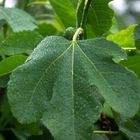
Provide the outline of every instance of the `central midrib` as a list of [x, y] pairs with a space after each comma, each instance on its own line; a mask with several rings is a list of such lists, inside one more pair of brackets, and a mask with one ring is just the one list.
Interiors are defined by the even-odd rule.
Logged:
[[75, 129], [75, 104], [74, 100], [75, 102], [74, 97], [74, 76], [73, 78], [74, 74], [74, 49], [75, 43], [73, 43], [72, 48], [72, 115], [73, 119], [72, 117], [73, 123], [73, 131], [74, 139], [76, 140]]

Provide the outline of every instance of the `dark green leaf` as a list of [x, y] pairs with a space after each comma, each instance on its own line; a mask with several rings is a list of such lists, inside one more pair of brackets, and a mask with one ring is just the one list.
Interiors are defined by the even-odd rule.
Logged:
[[19, 123], [16, 121], [14, 122], [15, 126], [15, 130], [19, 130], [20, 133], [24, 133], [26, 136], [37, 135], [41, 135], [42, 134], [42, 130], [41, 129], [37, 123], [27, 124], [24, 125]]
[[16, 122], [16, 125], [14, 129], [12, 129], [12, 131], [16, 136], [19, 140], [27, 140], [29, 136], [36, 135], [41, 135], [42, 133], [42, 132], [38, 125], [34, 123], [32, 124], [27, 125], [26, 123], [26, 125], [22, 125], [22, 124]]
[[34, 31], [25, 31], [23, 32], [13, 33], [9, 35], [5, 41], [3, 41], [2, 46], [0, 48], [0, 54], [3, 55], [14, 55], [23, 53], [30, 54], [37, 45], [38, 44], [40, 43], [43, 38], [40, 34]]
[[137, 25], [134, 31], [134, 33], [135, 45], [138, 50], [140, 50], [140, 24], [138, 25]]
[[109, 140], [107, 136], [105, 135], [93, 134], [93, 136], [92, 140]]
[[1, 47], [1, 43], [4, 38], [3, 37], [3, 33], [1, 29], [0, 31], [0, 45]]
[[28, 14], [24, 11], [16, 8], [6, 8], [0, 7], [0, 20], [2, 19], [6, 20], [14, 32], [17, 32], [25, 30], [34, 30], [34, 29], [38, 27], [34, 24], [36, 23], [35, 19]]
[[[140, 138], [140, 127], [137, 127], [136, 123], [135, 125], [135, 121], [134, 123], [132, 119], [126, 122], [126, 123], [122, 125], [121, 123], [120, 127], [120, 131], [126, 135], [126, 137], [127, 137], [131, 140], [139, 140]], [[138, 123], [140, 119], [140, 118], [138, 118]]]
[[28, 136], [28, 140], [54, 140], [48, 129], [47, 129], [43, 127], [42, 130], [43, 128], [43, 134], [41, 135], [33, 135], [29, 137]]
[[[112, 0], [93, 0], [91, 3], [88, 11], [86, 11], [86, 13], [88, 12], [87, 19], [88, 17], [87, 22], [87, 34], [89, 38], [93, 37], [100, 36], [108, 31], [112, 24], [113, 12], [108, 6], [108, 3]], [[83, 15], [85, 4], [88, 1], [84, 0], [81, 0], [78, 8], [77, 13], [78, 26], [80, 26], [80, 22], [84, 19], [83, 18], [84, 15]]]
[[76, 15], [75, 17], [76, 9], [74, 5], [76, 4], [73, 4], [77, 1], [74, 2], [74, 0], [73, 1], [69, 0], [58, 0], [60, 1], [56, 0], [49, 0], [57, 15], [58, 15], [65, 27], [73, 26], [74, 28], [76, 25]]
[[92, 32], [92, 35], [90, 37], [100, 36], [105, 33], [109, 30], [112, 24], [113, 12], [108, 6], [108, 3], [112, 0], [93, 0], [90, 7], [89, 11], [88, 20], [87, 22], [90, 29], [87, 29], [88, 32], [91, 28]]
[[132, 70], [136, 73], [140, 80], [140, 55], [135, 55], [133, 56], [128, 56], [128, 60], [124, 61], [121, 61], [121, 65], [122, 64], [128, 68]]
[[[89, 28], [88, 33], [87, 32], [89, 38], [90, 37], [100, 36], [108, 31], [111, 26], [112, 22], [113, 15], [113, 11], [108, 7], [108, 3], [112, 0], [93, 0], [91, 4], [87, 14], [88, 19], [87, 24], [88, 24], [87, 29]], [[53, 7], [56, 13], [59, 17], [65, 26], [66, 27], [72, 26], [75, 27], [76, 19], [76, 17], [75, 12], [76, 14], [76, 9], [75, 5], [77, 5], [77, 1], [63, 0], [58, 1], [54, 0], [50, 0], [51, 4]], [[77, 23], [79, 28], [81, 26], [81, 22], [83, 19], [83, 13], [86, 0], [81, 0], [78, 2], [77, 17]], [[89, 30], [91, 31], [89, 34]], [[86, 23], [86, 18], [85, 21]]]
[[84, 140], [92, 138], [93, 124], [97, 119], [102, 109], [103, 99], [116, 111], [124, 116], [131, 117], [137, 112], [139, 105], [139, 98], [138, 98], [140, 90], [137, 79], [134, 74], [120, 65], [117, 64], [111, 59], [116, 58], [126, 59], [126, 56], [122, 49], [115, 44], [104, 39], [95, 39], [79, 41], [76, 43], [69, 41], [62, 37], [55, 37], [48, 37], [42, 41], [23, 65], [18, 67], [13, 73], [8, 87], [8, 97], [14, 116], [22, 123], [28, 123], [35, 122], [40, 119], [53, 135], [56, 140], [77, 140], [79, 139]]
[[23, 55], [16, 55], [9, 57], [1, 61], [0, 62], [0, 77], [8, 74], [12, 72], [12, 70], [16, 68], [18, 66], [22, 64], [23, 64], [27, 57]]
[[137, 132], [136, 130], [134, 131], [130, 131], [129, 129], [121, 127], [120, 130], [124, 133], [125, 133], [127, 137], [131, 140], [140, 140], [140, 131]]
[[45, 37], [48, 36], [56, 34], [56, 29], [52, 24], [46, 23], [42, 23], [38, 25], [38, 29], [36, 31], [40, 33], [41, 35]]
[[[137, 113], [133, 118], [129, 119], [126, 120], [126, 119], [119, 117], [118, 121], [117, 119], [118, 123], [119, 129], [122, 134], [126, 136], [129, 140], [139, 140], [140, 138], [140, 114], [139, 116], [140, 107], [139, 110]], [[116, 115], [115, 116], [116, 118]]]
[[9, 104], [7, 98], [5, 90], [3, 90], [0, 95], [1, 95], [1, 96], [0, 100], [1, 98], [0, 103], [1, 103], [0, 106], [0, 130], [3, 130], [8, 123], [11, 119], [12, 117]]
[[11, 130], [13, 133], [18, 139], [19, 140], [27, 140], [27, 138], [29, 135], [25, 133], [24, 134], [21, 130], [15, 129], [12, 128]]
[[5, 75], [5, 76], [0, 77], [0, 87], [3, 88], [7, 87], [7, 84], [9, 80], [9, 75]]
[[112, 136], [109, 137], [113, 137], [112, 140], [128, 140], [125, 136], [120, 133], [120, 134], [115, 135], [114, 137]]

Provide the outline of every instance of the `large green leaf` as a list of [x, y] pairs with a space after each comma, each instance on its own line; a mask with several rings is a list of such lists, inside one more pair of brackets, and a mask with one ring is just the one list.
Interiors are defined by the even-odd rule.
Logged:
[[23, 64], [27, 57], [23, 55], [16, 55], [9, 57], [1, 61], [0, 62], [0, 77], [8, 74], [12, 72], [12, 70], [16, 68], [18, 66], [22, 64]]
[[34, 51], [24, 64], [16, 69], [11, 76], [11, 79], [8, 86], [8, 97], [14, 116], [22, 123], [30, 123], [41, 119], [43, 123], [50, 131], [53, 135], [55, 140], [83, 140], [92, 138], [93, 124], [98, 118], [98, 116], [102, 109], [102, 104], [104, 99], [115, 111], [120, 112], [122, 116], [132, 117], [138, 109], [139, 103], [139, 97], [140, 89], [135, 75], [120, 65], [116, 64], [112, 59], [117, 58], [125, 59], [126, 56], [122, 49], [115, 44], [104, 39], [95, 39], [79, 41], [77, 43], [69, 41], [62, 37], [52, 36], [44, 39]]
[[28, 14], [24, 11], [16, 8], [6, 8], [0, 7], [0, 20], [2, 19], [6, 20], [14, 32], [17, 32], [25, 30], [34, 30], [34, 29], [38, 27], [34, 24], [36, 23], [35, 19]]
[[13, 33], [9, 35], [6, 39], [7, 40], [4, 40], [1, 47], [0, 48], [0, 54], [3, 55], [12, 55], [19, 54], [23, 53], [30, 54], [37, 45], [38, 44], [40, 43], [43, 38], [40, 34], [34, 31], [22, 31], [24, 32]]

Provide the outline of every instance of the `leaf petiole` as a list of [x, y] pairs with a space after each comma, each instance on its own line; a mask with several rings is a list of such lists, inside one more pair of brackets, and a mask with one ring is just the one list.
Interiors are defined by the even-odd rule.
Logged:
[[34, 1], [36, 2], [32, 2], [27, 5], [28, 6], [33, 6], [38, 5], [36, 6], [40, 5], [44, 5], [42, 6], [50, 4], [48, 3], [50, 2], [38, 1]]
[[110, 135], [114, 134], [118, 134], [120, 132], [118, 131], [106, 131], [98, 130], [94, 130], [93, 133], [98, 134], [110, 134]]
[[77, 29], [73, 37], [72, 42], [75, 43], [77, 42], [77, 39], [82, 32], [83, 34], [83, 29], [81, 27]]

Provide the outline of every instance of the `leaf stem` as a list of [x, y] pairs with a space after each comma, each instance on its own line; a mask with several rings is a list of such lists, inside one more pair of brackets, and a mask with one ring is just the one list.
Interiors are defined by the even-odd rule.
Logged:
[[125, 50], [136, 50], [136, 48], [122, 48]]
[[53, 18], [54, 16], [50, 14], [38, 14], [40, 15], [35, 15], [36, 18], [45, 18], [45, 17], [49, 18]]
[[118, 131], [107, 131], [97, 130], [92, 131], [96, 134], [110, 134], [108, 135], [117, 134], [120, 132]]
[[84, 9], [83, 10], [82, 17], [80, 25], [81, 28], [85, 28], [86, 22], [87, 22], [88, 10], [90, 5], [92, 1], [93, 0], [85, 0]]
[[77, 29], [73, 37], [72, 42], [75, 43], [77, 42], [77, 39], [82, 32], [83, 34], [83, 29], [81, 27]]
[[[88, 15], [88, 11], [91, 3], [93, 1], [91, 0], [81, 0], [81, 1], [78, 6], [77, 9], [77, 16], [76, 23], [77, 21], [76, 25], [78, 29], [79, 27], [83, 28], [84, 32], [84, 34], [81, 34], [80, 39], [86, 38], [87, 34], [86, 36], [86, 27]], [[79, 17], [79, 13], [83, 14], [80, 16], [82, 17]], [[81, 9], [82, 9], [82, 13], [81, 13]]]

